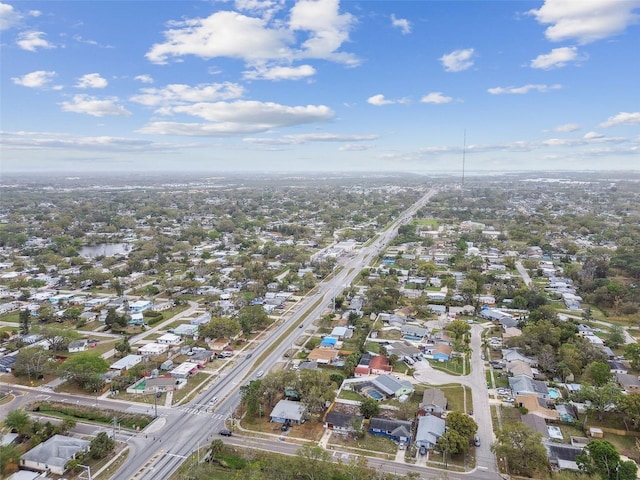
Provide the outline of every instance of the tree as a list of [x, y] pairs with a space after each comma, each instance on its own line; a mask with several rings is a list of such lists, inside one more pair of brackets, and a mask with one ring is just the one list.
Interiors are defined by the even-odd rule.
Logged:
[[582, 453], [576, 457], [576, 462], [581, 471], [585, 472], [592, 475], [597, 475], [604, 480], [632, 480], [636, 478], [637, 468], [633, 461], [620, 461], [620, 455], [613, 444], [606, 440], [591, 440], [585, 447]]
[[253, 306], [246, 306], [240, 309], [238, 316], [238, 320], [245, 335], [249, 335], [252, 331], [262, 329], [269, 325], [269, 318], [264, 309], [261, 305], [255, 305]]
[[38, 329], [38, 333], [42, 335], [44, 340], [48, 342], [50, 351], [55, 352], [65, 351], [70, 343], [75, 339], [79, 338], [79, 334], [73, 329], [53, 327], [54, 326], [44, 326]]
[[626, 357], [630, 360], [631, 366], [634, 370], [640, 370], [640, 343], [632, 343], [627, 345], [626, 346], [624, 351]]
[[465, 452], [469, 450], [469, 440], [454, 430], [447, 430], [437, 441], [437, 448], [441, 451], [449, 456]]
[[589, 400], [591, 403], [590, 410], [596, 412], [599, 420], [602, 421], [604, 417], [604, 413], [608, 410], [617, 405], [622, 395], [622, 389], [614, 382], [612, 381], [601, 386], [591, 386], [584, 383], [582, 387], [575, 395], [581, 401]]
[[131, 352], [131, 346], [129, 341], [129, 337], [125, 335], [122, 339], [122, 340], [117, 343], [114, 345], [114, 349], [118, 352], [119, 356], [123, 357], [124, 356]]
[[0, 445], [0, 478], [7, 478], [9, 474], [18, 470], [19, 470], [19, 463], [21, 452], [18, 446], [14, 444], [8, 444], [6, 445]]
[[610, 348], [615, 349], [624, 344], [626, 339], [624, 330], [621, 326], [617, 325], [613, 325], [610, 330], [607, 341], [607, 344]]
[[623, 395], [618, 402], [618, 411], [622, 413], [628, 421], [630, 421], [637, 429], [640, 425], [640, 393], [628, 393], [627, 395]]
[[378, 402], [372, 398], [366, 398], [361, 402], [359, 410], [362, 415], [367, 419], [369, 419], [379, 414], [380, 410], [380, 406]]
[[42, 378], [49, 371], [50, 367], [52, 354], [41, 346], [33, 346], [20, 349], [16, 356], [16, 360], [12, 370], [12, 374], [17, 377], [22, 377], [27, 376], [29, 380]]
[[241, 403], [246, 409], [247, 415], [254, 416], [258, 414], [261, 405], [260, 402], [261, 381], [259, 380], [249, 381], [249, 384], [240, 387]]
[[110, 308], [107, 310], [107, 314], [105, 320], [105, 326], [109, 329], [113, 329], [113, 327], [119, 323], [119, 317], [117, 313], [115, 308]]
[[230, 338], [238, 334], [241, 328], [237, 320], [225, 317], [214, 317], [207, 324], [200, 327], [199, 332], [201, 337], [214, 339], [221, 338]]
[[468, 443], [472, 440], [477, 431], [478, 426], [471, 416], [459, 411], [452, 411], [447, 415], [446, 422], [447, 429], [450, 431], [454, 431], [463, 437]]
[[31, 431], [31, 421], [28, 414], [25, 411], [18, 409], [9, 412], [3, 424], [13, 432], [18, 434], [21, 436], [28, 436]]
[[602, 362], [591, 362], [586, 368], [585, 373], [587, 378], [592, 382], [594, 386], [601, 387], [611, 381], [611, 370], [610, 366], [606, 363]]
[[109, 367], [109, 363], [103, 358], [99, 354], [95, 354], [91, 352], [81, 352], [67, 359], [60, 367], [60, 374], [78, 385], [82, 388], [88, 391], [97, 391], [96, 387], [100, 385], [101, 380], [100, 375], [108, 371]]
[[549, 461], [544, 447], [542, 443], [542, 435], [521, 422], [506, 423], [496, 434], [496, 441], [491, 445], [491, 449], [499, 459], [504, 459], [511, 474], [521, 475], [536, 478], [550, 470]]
[[31, 312], [25, 308], [20, 310], [19, 317], [20, 328], [20, 332], [22, 335], [26, 335], [29, 333], [31, 320]]
[[100, 459], [104, 458], [108, 455], [115, 450], [115, 441], [105, 432], [101, 432], [90, 442], [89, 453], [90, 457], [94, 459]]

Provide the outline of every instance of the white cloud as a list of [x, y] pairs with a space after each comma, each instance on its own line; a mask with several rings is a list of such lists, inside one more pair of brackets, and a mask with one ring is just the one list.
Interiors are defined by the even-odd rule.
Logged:
[[304, 78], [310, 77], [316, 74], [316, 69], [309, 65], [302, 65], [295, 67], [284, 66], [266, 67], [258, 67], [254, 70], [244, 72], [244, 76], [246, 79], [257, 80], [270, 80], [274, 81], [281, 80], [298, 80]]
[[139, 133], [164, 134], [194, 136], [221, 136], [262, 132], [275, 128], [319, 122], [326, 122], [333, 119], [335, 113], [328, 107], [323, 105], [289, 106], [269, 102], [247, 101], [238, 101], [234, 102], [198, 103], [192, 105], [176, 106], [171, 109], [171, 113], [181, 113], [201, 118], [211, 123], [204, 124], [169, 122], [154, 122], [140, 129]]
[[530, 64], [531, 68], [548, 70], [555, 68], [560, 68], [566, 66], [568, 63], [580, 61], [585, 59], [585, 57], [579, 57], [577, 47], [562, 47], [553, 49], [547, 54], [542, 54], [533, 59]]
[[119, 98], [115, 97], [109, 97], [101, 99], [84, 94], [74, 95], [71, 102], [62, 102], [62, 111], [69, 112], [87, 114], [95, 117], [112, 116], [129, 116], [132, 114], [123, 107], [117, 104]]
[[340, 152], [341, 151], [365, 151], [370, 149], [374, 147], [370, 144], [345, 144], [339, 147]]
[[454, 98], [443, 95], [442, 92], [432, 92], [420, 98], [421, 103], [444, 104], [452, 102]]
[[170, 29], [164, 32], [166, 42], [153, 45], [145, 56], [153, 63], [166, 63], [170, 57], [179, 57], [187, 55], [192, 55], [205, 59], [209, 59], [217, 57], [230, 57], [242, 59], [247, 62], [269, 59], [290, 58], [291, 54], [289, 45], [293, 40], [293, 36], [290, 31], [282, 28], [269, 28], [267, 24], [263, 19], [246, 16], [236, 12], [224, 11], [219, 11], [203, 19], [199, 18], [170, 22]]
[[353, 54], [338, 51], [342, 44], [349, 40], [349, 33], [352, 26], [355, 22], [355, 18], [349, 13], [339, 14], [339, 0], [300, 0], [291, 8], [289, 26], [292, 31], [307, 31], [310, 37], [301, 45], [302, 51], [296, 55], [300, 58], [313, 58], [330, 60], [351, 65], [356, 65], [361, 63]]
[[147, 140], [118, 137], [102, 136], [86, 137], [56, 132], [36, 132], [23, 131], [19, 132], [2, 132], [2, 144], [9, 147], [34, 150], [43, 149], [47, 150], [56, 149], [88, 151], [94, 152], [99, 151], [137, 151], [142, 152], [166, 150], [166, 151], [187, 148], [184, 144], [179, 145], [175, 144], [158, 143]]
[[26, 74], [21, 77], [17, 77], [11, 78], [14, 84], [26, 87], [33, 88], [41, 88], [47, 85], [55, 76], [57, 72], [40, 70]]
[[579, 130], [581, 128], [579, 124], [571, 123], [567, 123], [569, 124], [565, 124], [557, 126], [553, 128], [553, 131], [558, 132], [571, 132]]
[[368, 98], [367, 101], [370, 104], [377, 106], [381, 106], [396, 103], [392, 100], [389, 100], [385, 98], [383, 94], [378, 94]]
[[139, 75], [133, 78], [136, 80], [146, 84], [150, 84], [155, 82], [154, 81], [153, 79], [150, 75], [146, 74], [142, 74], [144, 75]]
[[[397, 99], [388, 99], [382, 94], [378, 94], [368, 98], [367, 101], [368, 103], [376, 106], [380, 106], [392, 104], [399, 104], [406, 105], [410, 103], [410, 99], [406, 97]], [[351, 105], [346, 105], [349, 106]]]
[[473, 47], [468, 49], [456, 50], [448, 54], [444, 55], [439, 59], [446, 71], [453, 72], [457, 72], [465, 70], [471, 67], [474, 63], [472, 59], [474, 52]]
[[172, 84], [168, 85], [163, 88], [144, 88], [140, 89], [141, 94], [132, 96], [130, 100], [140, 104], [153, 107], [160, 106], [169, 106], [200, 102], [206, 102], [235, 99], [241, 97], [244, 92], [243, 87], [237, 84], [228, 82], [223, 83], [201, 84], [195, 86], [191, 86], [183, 84]]
[[41, 37], [47, 35], [43, 32], [29, 31], [27, 32], [21, 32], [18, 36], [16, 43], [21, 48], [28, 51], [35, 52], [38, 48], [51, 49], [56, 47], [50, 43], [45, 39]]
[[587, 133], [582, 137], [586, 140], [592, 140], [597, 139], [604, 138], [604, 134], [603, 136], [602, 134], [592, 131]]
[[403, 34], [405, 35], [411, 33], [411, 23], [406, 19], [401, 18], [397, 18], [393, 13], [391, 17], [392, 26], [400, 29]]
[[86, 74], [79, 78], [75, 86], [77, 88], [83, 89], [92, 88], [105, 88], [108, 84], [107, 80], [103, 78], [97, 73], [93, 73], [89, 74]]
[[640, 112], [621, 112], [609, 118], [604, 122], [599, 125], [604, 128], [621, 125], [635, 125], [640, 124]]
[[538, 22], [545, 25], [550, 25], [545, 31], [546, 37], [552, 41], [561, 41], [569, 39], [575, 39], [583, 44], [606, 38], [623, 32], [628, 26], [638, 21], [638, 15], [633, 11], [640, 6], [640, 0], [589, 0], [585, 1], [563, 0], [545, 0], [544, 5], [538, 9], [532, 9], [528, 13], [536, 17]]
[[[169, 29], [164, 32], [165, 41], [153, 45], [146, 55], [147, 59], [154, 63], [166, 63], [170, 58], [192, 55], [205, 59], [220, 57], [228, 57], [241, 59], [251, 67], [266, 62], [289, 64], [292, 59], [317, 58], [353, 65], [360, 63], [352, 54], [337, 51], [348, 40], [350, 29], [355, 19], [349, 14], [340, 14], [338, 0], [301, 0], [290, 9], [289, 24], [269, 20], [268, 16], [260, 18], [230, 11], [219, 11], [205, 18], [195, 18], [170, 22]], [[241, 4], [246, 8], [255, 11], [262, 2], [245, 2]], [[297, 48], [298, 37], [302, 42]]]
[[280, 145], [303, 144], [311, 142], [357, 142], [374, 140], [379, 138], [379, 135], [370, 134], [366, 135], [345, 134], [323, 133], [312, 133], [310, 134], [305, 134], [285, 135], [279, 138], [245, 138], [244, 141], [249, 143], [275, 145]]
[[285, 0], [235, 0], [234, 4], [237, 9], [254, 13], [259, 15], [263, 18], [268, 19], [272, 18], [274, 14], [285, 6]]
[[0, 3], [0, 30], [6, 30], [11, 28], [19, 24], [20, 20], [22, 19], [22, 15], [15, 10], [11, 5], [4, 3]]
[[493, 95], [506, 94], [526, 94], [532, 91], [536, 91], [541, 93], [545, 93], [549, 91], [554, 90], [560, 89], [563, 87], [558, 84], [551, 85], [541, 84], [529, 84], [519, 87], [497, 87], [488, 89], [488, 92]]

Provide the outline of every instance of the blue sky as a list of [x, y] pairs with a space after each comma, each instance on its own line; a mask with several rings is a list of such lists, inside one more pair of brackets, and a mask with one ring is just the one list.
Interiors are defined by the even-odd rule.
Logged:
[[153, 171], [386, 171], [432, 173], [460, 171], [465, 131], [467, 171], [640, 169], [640, 0], [450, 1], [355, 1], [322, 0], [150, 1], [25, 1], [0, 3], [1, 58], [1, 171]]

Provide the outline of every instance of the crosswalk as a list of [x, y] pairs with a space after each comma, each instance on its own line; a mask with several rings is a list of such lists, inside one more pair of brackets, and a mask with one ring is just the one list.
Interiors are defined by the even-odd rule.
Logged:
[[180, 411], [185, 412], [192, 415], [207, 415], [213, 418], [220, 419], [225, 419], [227, 416], [219, 413], [212, 412], [211, 409], [194, 406], [184, 406], [179, 408]]

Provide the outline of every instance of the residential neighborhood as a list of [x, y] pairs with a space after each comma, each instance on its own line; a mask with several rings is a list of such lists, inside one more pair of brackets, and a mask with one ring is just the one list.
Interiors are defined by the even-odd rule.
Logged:
[[[202, 418], [202, 447], [223, 431], [230, 440], [243, 436], [320, 446], [324, 451], [383, 458], [424, 471], [489, 472], [547, 479], [561, 472], [587, 473], [598, 447], [611, 448], [623, 478], [635, 478], [640, 452], [627, 439], [639, 437], [640, 347], [637, 247], [640, 192], [636, 183], [588, 178], [573, 181], [524, 178], [468, 180], [464, 190], [447, 182], [402, 177], [377, 179], [336, 178], [333, 185], [317, 185], [308, 179], [253, 179], [255, 186], [244, 188], [237, 178], [189, 182], [169, 188], [149, 205], [147, 190], [115, 186], [102, 192], [85, 179], [71, 188], [34, 184], [25, 189], [5, 187], [5, 204], [0, 212], [0, 352], [2, 411], [8, 460], [2, 474], [25, 470], [75, 478], [87, 469], [108, 471], [98, 458], [118, 457], [126, 446], [118, 418], [138, 414], [125, 429], [141, 446], [162, 440], [165, 419]], [[52, 412], [51, 422], [77, 398], [76, 424], [38, 430], [44, 412]], [[101, 433], [86, 434], [81, 426], [91, 409], [110, 409]], [[525, 463], [511, 445], [515, 435], [525, 439], [532, 460]], [[388, 243], [379, 247], [371, 242], [391, 225]], [[109, 205], [109, 214], [85, 208], [98, 200]]]

